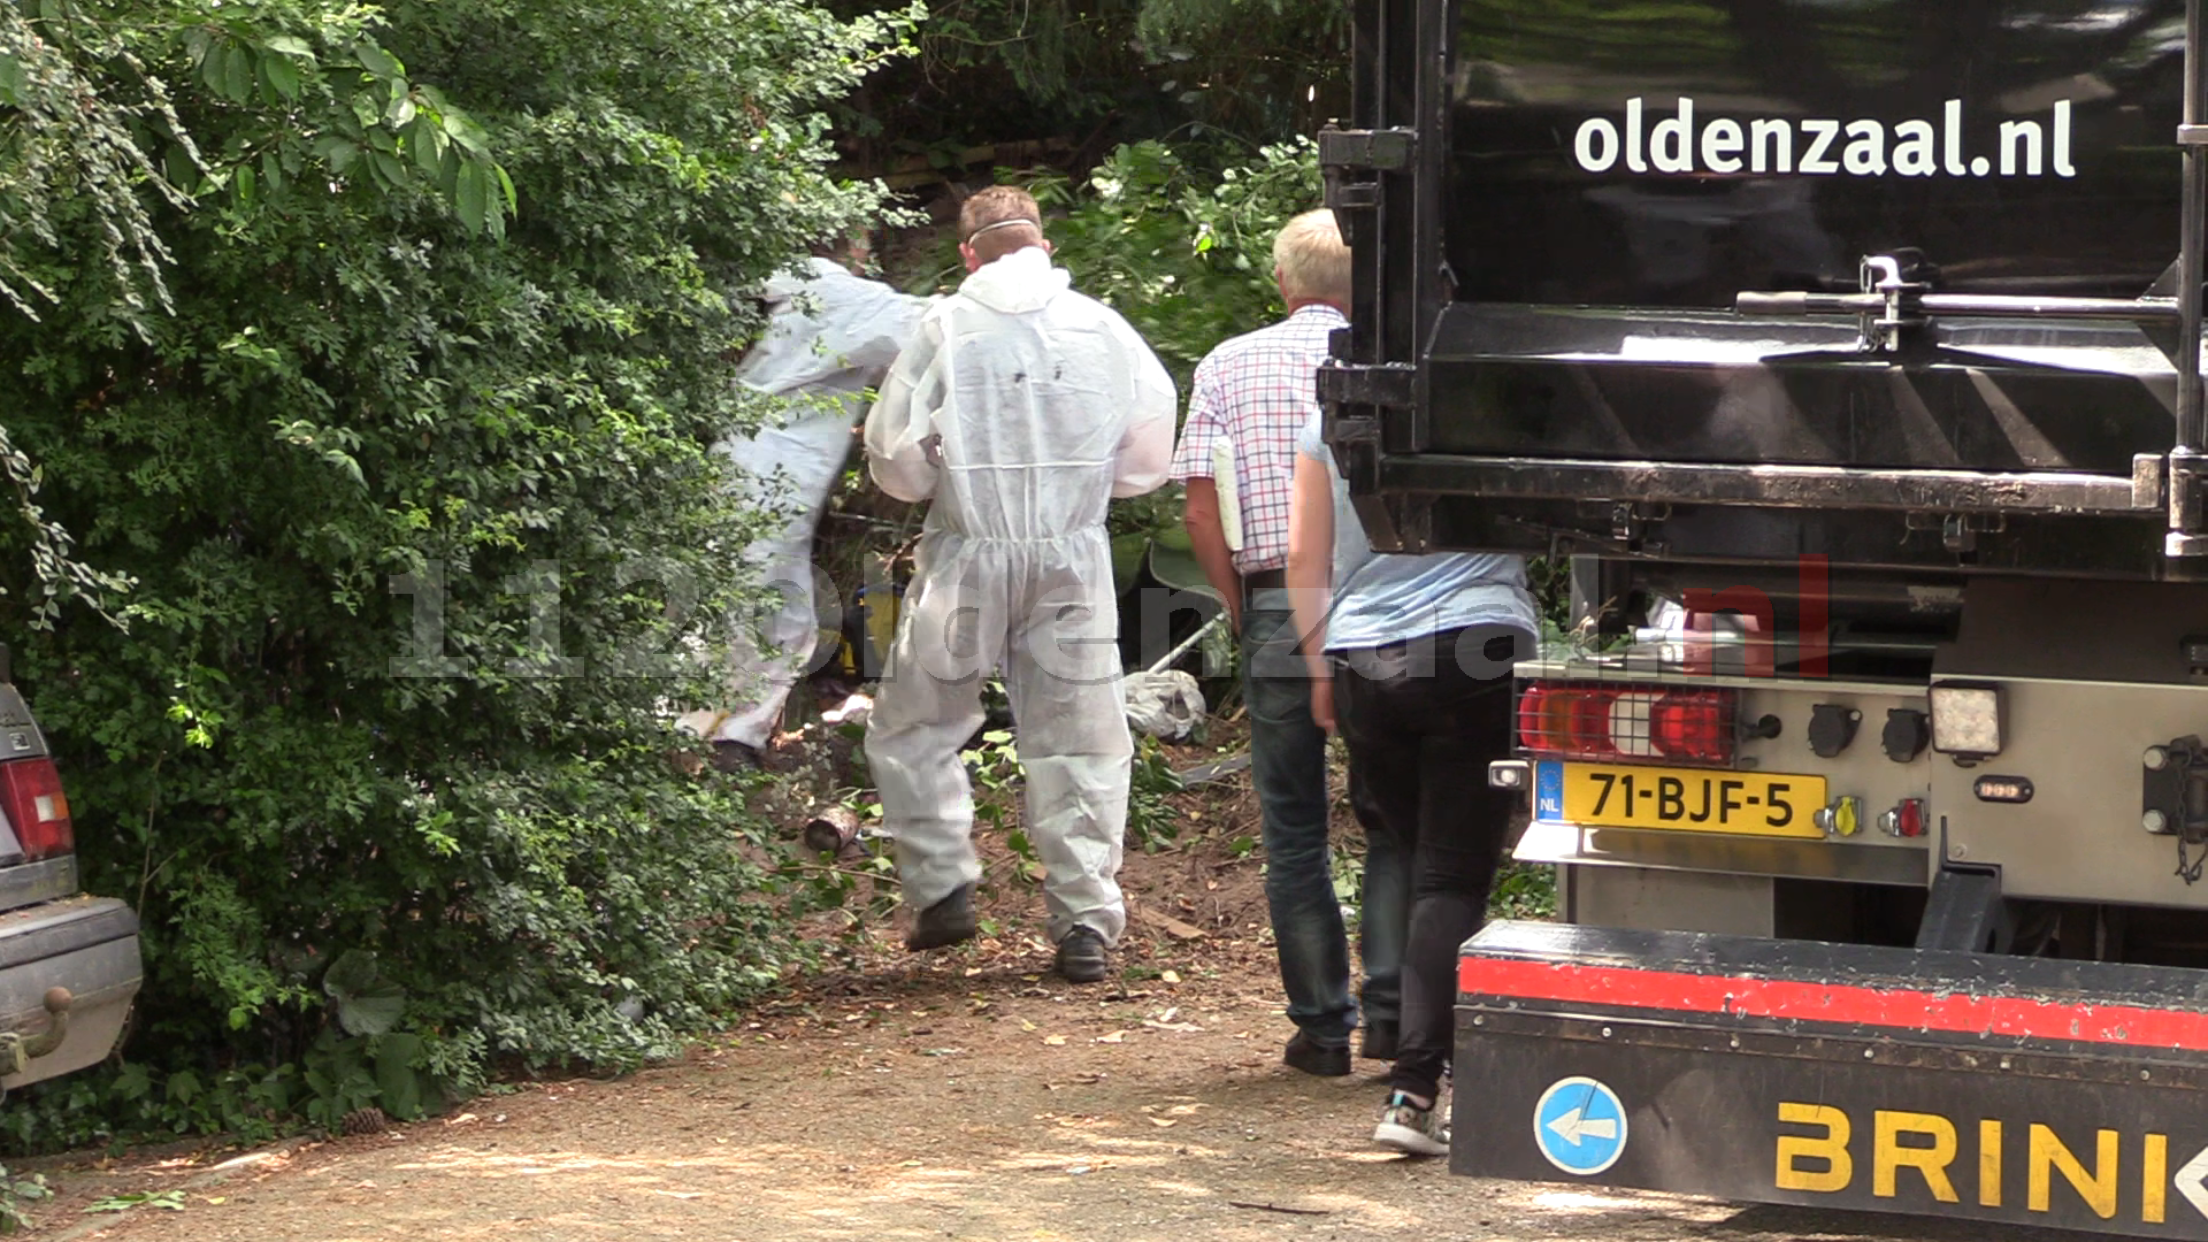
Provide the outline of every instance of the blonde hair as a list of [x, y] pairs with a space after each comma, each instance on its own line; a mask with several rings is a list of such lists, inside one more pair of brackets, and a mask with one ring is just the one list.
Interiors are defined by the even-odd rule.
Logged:
[[1041, 213], [1036, 200], [1025, 190], [1012, 186], [989, 186], [968, 197], [960, 207], [959, 234], [961, 242], [972, 247], [986, 262], [1018, 249], [1038, 244], [1042, 240]]
[[1292, 299], [1310, 299], [1347, 306], [1352, 297], [1351, 252], [1343, 240], [1332, 211], [1322, 208], [1295, 216], [1277, 235], [1273, 248], [1274, 264], [1285, 294]]

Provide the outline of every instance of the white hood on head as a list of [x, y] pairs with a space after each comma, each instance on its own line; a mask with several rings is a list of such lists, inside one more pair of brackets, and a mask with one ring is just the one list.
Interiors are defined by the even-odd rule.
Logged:
[[1037, 246], [1030, 246], [1001, 257], [968, 276], [958, 289], [961, 294], [993, 310], [1010, 315], [1038, 310], [1070, 287], [1070, 275], [1065, 270], [1053, 267], [1048, 252]]
[[768, 307], [770, 321], [765, 332], [737, 367], [736, 378], [751, 389], [774, 394], [789, 394], [814, 385], [849, 393], [877, 384], [915, 329], [929, 301], [903, 294], [885, 283], [855, 276], [839, 264], [813, 257], [799, 273], [777, 272], [758, 290]]

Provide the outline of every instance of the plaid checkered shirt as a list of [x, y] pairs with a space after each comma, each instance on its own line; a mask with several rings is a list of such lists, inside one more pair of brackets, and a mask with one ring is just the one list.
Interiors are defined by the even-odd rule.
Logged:
[[1317, 407], [1316, 370], [1328, 356], [1330, 332], [1347, 325], [1346, 317], [1330, 306], [1312, 305], [1298, 309], [1285, 321], [1226, 341], [1204, 358], [1195, 372], [1187, 416], [1172, 464], [1171, 477], [1181, 481], [1214, 477], [1214, 446], [1223, 440], [1233, 446], [1235, 479], [1243, 546], [1233, 557], [1236, 570], [1244, 574], [1284, 567], [1297, 436]]

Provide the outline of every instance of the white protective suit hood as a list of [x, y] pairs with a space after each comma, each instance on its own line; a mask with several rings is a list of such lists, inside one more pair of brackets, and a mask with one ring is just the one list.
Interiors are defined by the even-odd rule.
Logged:
[[770, 319], [767, 329], [739, 365], [736, 378], [748, 387], [778, 396], [810, 388], [852, 393], [877, 384], [909, 337], [926, 302], [901, 293], [887, 284], [855, 276], [837, 262], [811, 257], [800, 274], [778, 273], [766, 281], [762, 292]]
[[1031, 246], [1002, 257], [972, 273], [961, 285], [958, 293], [997, 311], [1008, 314], [1022, 314], [1040, 309], [1070, 288], [1070, 273], [1052, 265], [1048, 251]]

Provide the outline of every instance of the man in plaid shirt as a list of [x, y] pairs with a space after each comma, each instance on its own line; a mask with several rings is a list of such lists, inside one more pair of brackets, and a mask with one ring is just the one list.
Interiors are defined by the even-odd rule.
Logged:
[[[1267, 894], [1290, 1016], [1300, 1029], [1285, 1050], [1284, 1062], [1307, 1073], [1335, 1077], [1350, 1073], [1349, 1039], [1358, 1017], [1350, 995], [1347, 941], [1330, 869], [1324, 732], [1311, 718], [1309, 681], [1283, 579], [1297, 436], [1316, 408], [1316, 371], [1328, 355], [1330, 333], [1347, 325], [1351, 259], [1331, 212], [1322, 209], [1298, 216], [1283, 228], [1274, 245], [1275, 279], [1290, 313], [1285, 321], [1220, 344], [1199, 366], [1171, 475], [1186, 484], [1186, 528], [1209, 581], [1227, 602], [1240, 638], [1254, 782], [1261, 806]], [[1384, 859], [1367, 871], [1364, 925], [1366, 1056], [1391, 1060], [1394, 1050], [1407, 875]]]

